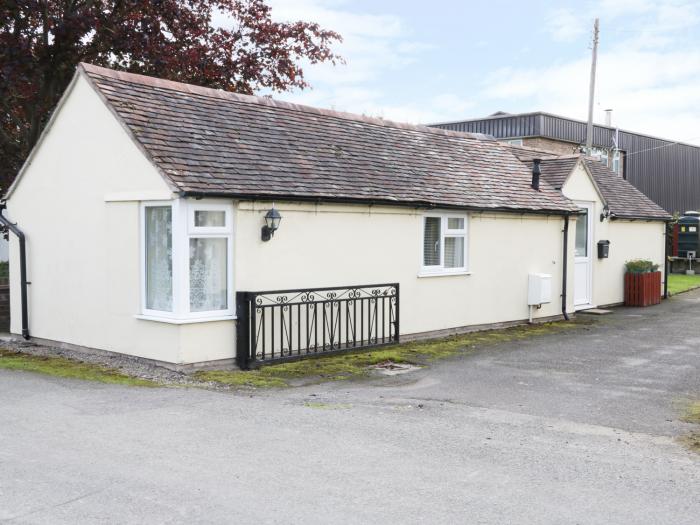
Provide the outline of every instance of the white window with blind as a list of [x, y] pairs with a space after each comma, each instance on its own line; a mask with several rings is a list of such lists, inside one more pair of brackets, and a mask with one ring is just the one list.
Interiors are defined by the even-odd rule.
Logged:
[[468, 273], [467, 248], [467, 224], [468, 220], [466, 214], [443, 213], [430, 213], [423, 216], [421, 252], [421, 265], [420, 276], [448, 275]]
[[146, 202], [141, 205], [142, 241], [142, 312], [136, 317], [176, 323], [182, 323], [233, 318], [233, 205], [225, 202], [176, 200], [159, 202]]

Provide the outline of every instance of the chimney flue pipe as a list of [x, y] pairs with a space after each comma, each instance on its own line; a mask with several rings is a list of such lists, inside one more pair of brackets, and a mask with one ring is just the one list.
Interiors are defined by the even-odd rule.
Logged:
[[533, 159], [532, 180], [531, 185], [533, 189], [539, 191], [541, 170], [540, 167], [541, 159], [537, 158]]
[[612, 125], [612, 109], [606, 109], [605, 112], [605, 123], [607, 127], [611, 127]]

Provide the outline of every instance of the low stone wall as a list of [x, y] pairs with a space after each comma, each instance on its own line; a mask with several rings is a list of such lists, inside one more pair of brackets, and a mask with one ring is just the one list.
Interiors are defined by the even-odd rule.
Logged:
[[0, 278], [0, 332], [9, 332], [10, 326], [10, 295], [8, 278]]

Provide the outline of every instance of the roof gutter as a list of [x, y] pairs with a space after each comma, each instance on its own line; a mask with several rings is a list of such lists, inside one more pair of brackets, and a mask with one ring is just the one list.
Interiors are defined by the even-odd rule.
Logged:
[[622, 216], [617, 214], [613, 214], [610, 218], [613, 220], [625, 220], [634, 221], [638, 220], [649, 221], [657, 221], [670, 222], [674, 219], [672, 217], [644, 216]]
[[25, 236], [23, 232], [3, 214], [7, 204], [3, 202], [0, 205], [0, 223], [8, 230], [15, 234], [19, 240], [20, 260], [20, 277], [22, 330], [21, 334], [24, 339], [29, 339], [27, 298], [27, 285], [30, 284], [27, 280], [26, 275], [26, 257]]
[[545, 210], [516, 208], [488, 207], [458, 205], [438, 204], [425, 201], [401, 201], [389, 199], [373, 199], [338, 197], [297, 196], [281, 194], [277, 195], [263, 194], [240, 194], [233, 192], [218, 192], [182, 191], [178, 195], [185, 198], [225, 198], [249, 201], [258, 201], [262, 200], [273, 201], [283, 201], [307, 203], [319, 203], [369, 205], [370, 206], [381, 205], [408, 208], [447, 209], [518, 214], [553, 215], [565, 216], [571, 214], [573, 210], [557, 209]]

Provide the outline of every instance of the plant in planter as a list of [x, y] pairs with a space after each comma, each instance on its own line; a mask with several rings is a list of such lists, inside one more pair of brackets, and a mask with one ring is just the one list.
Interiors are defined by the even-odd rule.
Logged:
[[661, 296], [661, 272], [658, 271], [659, 265], [649, 260], [638, 259], [625, 262], [626, 271], [625, 276], [625, 305], [630, 306], [646, 306], [659, 304]]

